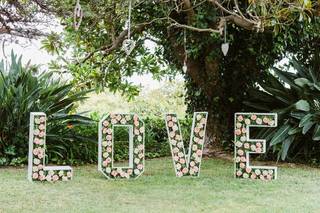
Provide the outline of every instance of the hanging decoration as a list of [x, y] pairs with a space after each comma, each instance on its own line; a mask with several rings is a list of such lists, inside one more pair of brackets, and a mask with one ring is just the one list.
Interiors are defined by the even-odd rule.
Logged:
[[187, 43], [186, 38], [186, 29], [184, 29], [184, 50], [185, 54], [184, 63], [182, 68], [184, 73], [186, 73], [188, 68], [187, 67], [187, 61], [188, 57], [187, 59], [187, 54], [186, 41]]
[[40, 181], [42, 182], [46, 181], [50, 182], [61, 181], [66, 181], [71, 180], [73, 175], [73, 169], [69, 166], [46, 166], [45, 161], [46, 153], [45, 155], [46, 147], [46, 114], [41, 112], [33, 112], [30, 114], [29, 139], [29, 145], [28, 168], [28, 181]]
[[227, 56], [229, 48], [229, 43], [227, 41], [227, 24], [225, 21], [224, 32], [224, 42], [221, 46], [222, 51], [224, 56]]
[[262, 154], [266, 152], [266, 140], [258, 139], [250, 139], [250, 127], [277, 127], [277, 113], [235, 113], [234, 121], [235, 119], [234, 140], [235, 145], [234, 152], [235, 153], [234, 160], [234, 170], [235, 168], [234, 174], [236, 178], [268, 180], [277, 179], [277, 167], [265, 166], [252, 166], [250, 163], [250, 154]]
[[122, 48], [127, 55], [128, 56], [130, 55], [132, 51], [135, 47], [136, 44], [134, 40], [131, 39], [131, 20], [132, 4], [132, 0], [130, 0], [129, 3], [129, 12], [127, 24], [128, 32], [127, 39], [124, 40], [122, 46]]
[[83, 17], [83, 12], [80, 4], [80, 0], [77, 0], [74, 11], [74, 29], [77, 30], [78, 30], [81, 24]]

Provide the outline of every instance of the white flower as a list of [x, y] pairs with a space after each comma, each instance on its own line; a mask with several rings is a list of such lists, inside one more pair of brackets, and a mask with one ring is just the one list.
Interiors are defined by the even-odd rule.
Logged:
[[249, 125], [251, 123], [250, 119], [245, 119], [245, 124]]
[[200, 123], [204, 125], [204, 123], [205, 125], [207, 121], [206, 118], [202, 118], [200, 122]]
[[242, 127], [242, 124], [238, 122], [237, 121], [236, 126], [238, 129]]
[[255, 174], [258, 175], [262, 174], [261, 173], [261, 172], [258, 168], [256, 171], [255, 169]]
[[145, 154], [141, 153], [137, 156], [141, 159], [145, 156], [143, 155]]
[[49, 170], [48, 174], [52, 176], [54, 175], [54, 171], [53, 170]]
[[172, 129], [174, 130], [172, 131], [177, 131], [179, 129], [177, 125], [175, 125], [177, 124], [173, 125]]
[[34, 122], [37, 124], [40, 124], [40, 119], [39, 118], [35, 118]]
[[190, 169], [189, 171], [190, 175], [193, 175], [195, 173], [193, 169]]
[[105, 169], [106, 173], [110, 173], [111, 172], [111, 168], [109, 167], [108, 167]]
[[169, 134], [170, 139], [171, 138], [174, 138], [175, 134], [174, 130], [173, 132], [172, 130]]
[[46, 117], [45, 116], [41, 116], [40, 118], [40, 122], [43, 123], [46, 121]]
[[242, 142], [246, 141], [247, 137], [246, 139], [246, 136], [241, 136], [240, 139]]
[[179, 170], [181, 169], [181, 164], [179, 163], [176, 164], [176, 169]]
[[176, 146], [177, 142], [176, 140], [172, 140], [170, 141], [171, 145]]
[[238, 147], [242, 147], [243, 144], [239, 141], [238, 141], [234, 144]]
[[129, 121], [131, 120], [131, 116], [130, 115], [126, 115], [125, 118], [128, 122]]
[[34, 161], [35, 166], [36, 165], [40, 164], [40, 160], [38, 158], [34, 158], [33, 163]]
[[137, 169], [135, 169], [134, 172], [135, 175], [139, 175], [140, 173], [141, 172]]
[[202, 115], [200, 114], [199, 113], [196, 117], [198, 121], [202, 119]]
[[61, 177], [65, 174], [64, 173], [61, 169], [59, 172], [59, 176]]
[[245, 174], [244, 172], [243, 177], [245, 179], [249, 178], [249, 176], [246, 172]]
[[106, 147], [108, 143], [107, 141], [103, 141], [102, 144], [103, 147]]
[[265, 176], [268, 175], [268, 171], [267, 170], [263, 170], [262, 174]]
[[145, 132], [145, 128], [143, 127], [141, 127], [140, 130], [141, 133], [144, 133]]
[[134, 161], [135, 164], [139, 164], [140, 160], [139, 158], [135, 158]]
[[193, 145], [192, 148], [193, 151], [196, 151], [198, 149], [197, 145]]
[[200, 138], [201, 137], [204, 137], [205, 133], [202, 129], [199, 133]]
[[138, 154], [139, 153], [139, 149], [137, 148], [135, 148], [134, 151], [135, 154]]
[[184, 156], [185, 155], [181, 152], [179, 152], [178, 155], [180, 158]]
[[139, 129], [135, 129], [134, 132], [135, 135], [139, 135], [140, 134]]
[[34, 135], [39, 135], [40, 131], [37, 129], [34, 130]]
[[125, 118], [124, 118], [120, 121], [122, 125], [123, 124], [127, 124], [125, 123], [127, 122]]
[[72, 172], [70, 171], [68, 172], [67, 173], [67, 177], [70, 178], [72, 177]]
[[180, 143], [177, 143], [177, 147], [182, 148], [183, 147], [183, 143], [182, 142], [178, 142]]
[[173, 154], [174, 153], [178, 153], [179, 151], [180, 150], [176, 147], [172, 149]]
[[106, 152], [103, 153], [103, 158], [106, 158], [110, 155]]
[[257, 118], [256, 121], [257, 124], [262, 124], [262, 119], [261, 118]]
[[175, 138], [177, 140], [182, 140], [182, 137], [180, 135], [176, 135]]
[[140, 134], [137, 138], [137, 139], [140, 143], [142, 140], [143, 139], [141, 135]]
[[173, 122], [177, 122], [177, 117], [173, 116], [172, 119]]
[[141, 143], [138, 147], [138, 148], [140, 151], [144, 149], [144, 145], [142, 144]]

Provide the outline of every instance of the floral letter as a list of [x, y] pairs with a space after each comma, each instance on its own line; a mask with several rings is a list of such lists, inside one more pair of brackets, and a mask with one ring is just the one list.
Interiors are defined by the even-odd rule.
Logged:
[[[98, 165], [98, 170], [102, 172], [108, 179], [125, 178], [136, 178], [140, 176], [144, 171], [144, 125], [143, 121], [139, 119], [138, 115], [132, 114], [109, 114], [102, 119], [99, 123], [99, 142]], [[116, 126], [122, 126], [129, 127], [129, 167], [113, 167], [114, 127]]]
[[45, 166], [46, 129], [46, 114], [39, 112], [32, 112], [30, 115], [29, 140], [29, 145], [28, 168], [28, 179], [31, 181], [45, 181], [54, 182], [59, 180], [66, 181], [72, 179], [73, 172], [71, 166]]
[[191, 132], [191, 136], [189, 146], [188, 157], [185, 152], [180, 126], [176, 114], [166, 114], [165, 119], [172, 156], [176, 175], [177, 177], [188, 176], [199, 176], [203, 149], [205, 140], [205, 135], [207, 120], [208, 112], [195, 112], [194, 114], [192, 127]]
[[277, 167], [259, 166], [251, 166], [249, 161], [249, 157], [250, 153], [265, 153], [266, 149], [266, 141], [259, 139], [250, 139], [250, 127], [277, 127], [277, 114], [273, 113], [235, 113], [235, 134], [234, 138], [235, 148], [234, 150], [235, 154], [235, 177], [240, 178], [246, 178], [266, 180], [277, 179]]

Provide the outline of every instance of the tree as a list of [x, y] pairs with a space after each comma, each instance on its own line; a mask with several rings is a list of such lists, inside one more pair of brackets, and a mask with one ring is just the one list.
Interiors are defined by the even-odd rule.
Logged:
[[[233, 113], [238, 110], [242, 110], [242, 100], [245, 96], [248, 88], [254, 87], [254, 83], [260, 72], [267, 69], [286, 52], [286, 38], [291, 37], [296, 33], [289, 30], [294, 25], [308, 24], [318, 13], [318, 1], [300, 0], [269, 1], [255, 0], [242, 1], [232, 0], [221, 1], [215, 0], [183, 0], [133, 1], [133, 8], [131, 34], [137, 45], [130, 56], [126, 57], [121, 48], [123, 42], [128, 36], [128, 31], [126, 26], [128, 1], [88, 1], [82, 0], [81, 4], [84, 12], [84, 17], [80, 29], [76, 32], [72, 27], [73, 16], [58, 15], [66, 27], [63, 36], [56, 35], [45, 41], [44, 45], [53, 52], [63, 55], [67, 49], [73, 49], [72, 60], [62, 67], [57, 63], [52, 63], [52, 68], [59, 70], [63, 69], [73, 74], [75, 81], [82, 82], [84, 86], [107, 87], [133, 95], [137, 94], [138, 89], [127, 82], [125, 77], [137, 73], [151, 72], [157, 77], [183, 72], [181, 68], [186, 59], [188, 69], [184, 74], [189, 82], [187, 99], [190, 110], [208, 110], [210, 114], [209, 134], [213, 140], [222, 141], [224, 132], [231, 130]], [[229, 57], [223, 57], [220, 48], [224, 31], [228, 25], [227, 39], [230, 43]], [[59, 11], [70, 11], [75, 2], [69, 1], [55, 5]], [[151, 40], [158, 45], [154, 54], [144, 48], [144, 40]], [[184, 32], [186, 32], [186, 43], [184, 44]], [[49, 45], [60, 43], [57, 50], [56, 45]]]

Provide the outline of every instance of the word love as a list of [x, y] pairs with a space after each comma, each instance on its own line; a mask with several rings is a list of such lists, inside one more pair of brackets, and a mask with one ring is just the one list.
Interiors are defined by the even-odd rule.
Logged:
[[[137, 114], [109, 114], [101, 119], [99, 123], [98, 136], [98, 169], [107, 179], [124, 179], [137, 178], [143, 174], [145, 166], [145, 126], [143, 121]], [[250, 154], [260, 154], [265, 152], [266, 148], [266, 140], [249, 139], [250, 127], [277, 127], [277, 115], [269, 113], [235, 113], [235, 120], [235, 177], [240, 178], [246, 178], [266, 180], [277, 179], [277, 167], [255, 166], [250, 166], [249, 159]], [[206, 129], [208, 112], [196, 112], [194, 113], [188, 152], [186, 153], [180, 125], [176, 114], [165, 114], [165, 122], [169, 140], [175, 173], [177, 177], [188, 176], [194, 176], [198, 177], [200, 174], [201, 163], [206, 134]], [[73, 172], [70, 166], [45, 166], [46, 134], [46, 117], [45, 113], [37, 112], [33, 112], [30, 116], [29, 150], [28, 169], [28, 179], [31, 181], [66, 181], [71, 180], [73, 176]], [[128, 129], [129, 137], [129, 163], [127, 167], [114, 167], [114, 129], [118, 127], [124, 127]]]
[[[145, 126], [143, 121], [137, 114], [109, 114], [101, 119], [99, 123], [98, 138], [98, 170], [109, 179], [121, 179], [138, 178], [144, 172], [145, 164]], [[186, 154], [180, 126], [176, 114], [169, 114], [165, 115], [165, 120], [169, 138], [175, 172], [177, 177], [188, 176], [199, 176], [200, 172], [200, 168], [205, 138], [205, 134], [208, 112], [194, 112], [188, 155]], [[60, 180], [65, 181], [70, 180], [73, 176], [71, 167], [67, 166], [59, 167], [52, 167], [45, 166], [46, 114], [39, 112], [37, 113], [31, 113], [30, 118], [29, 149], [28, 178], [31, 181], [56, 181]], [[114, 162], [114, 129], [117, 127], [127, 127], [129, 134], [129, 163], [128, 167], [117, 167], [113, 166]]]

